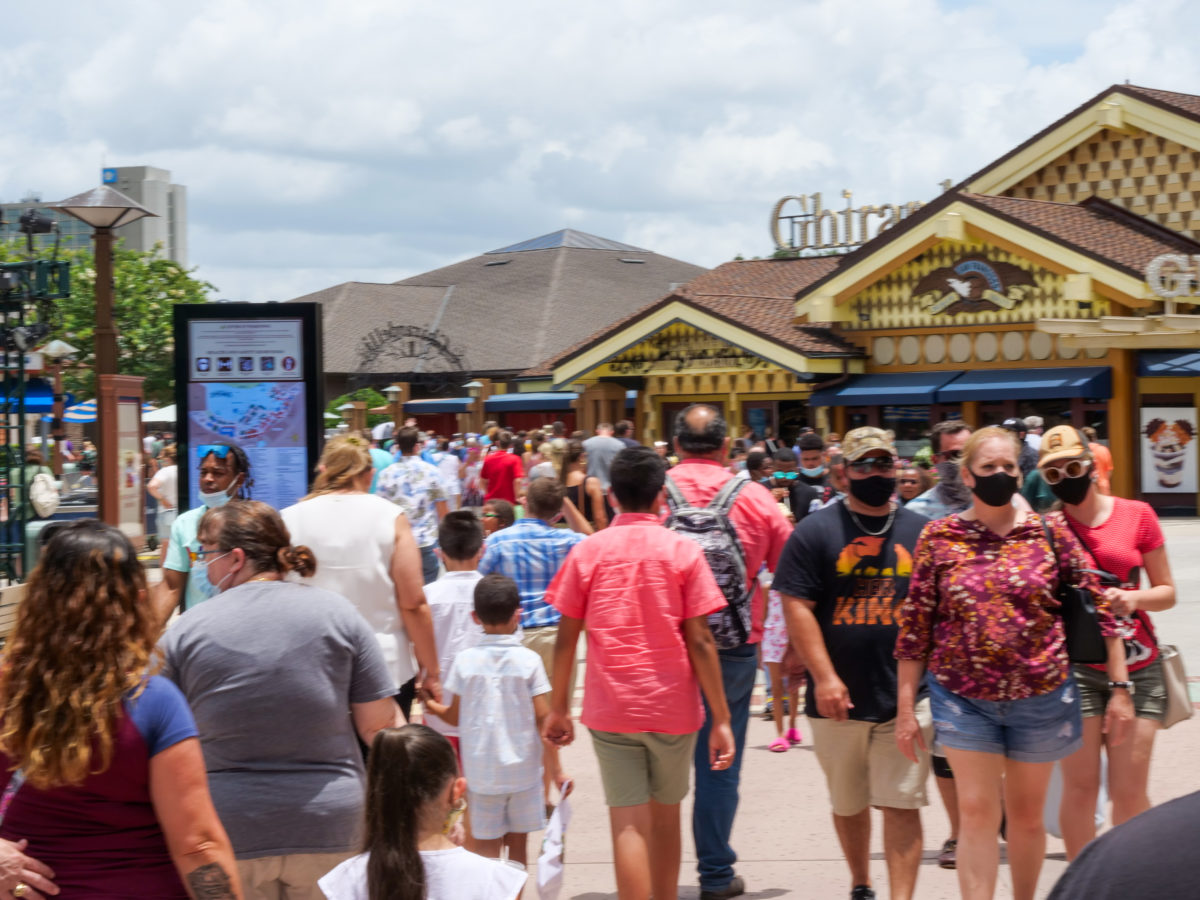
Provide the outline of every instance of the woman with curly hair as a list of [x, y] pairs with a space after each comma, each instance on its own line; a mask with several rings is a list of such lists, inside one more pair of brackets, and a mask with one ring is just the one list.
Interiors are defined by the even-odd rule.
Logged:
[[28, 840], [28, 854], [51, 867], [58, 890], [27, 877], [7, 887], [12, 897], [26, 898], [58, 893], [59, 897], [241, 898], [232, 849], [210, 798], [198, 733], [183, 696], [169, 680], [147, 673], [159, 627], [146, 597], [146, 579], [131, 542], [116, 528], [88, 519], [57, 526], [31, 576], [0, 671], [0, 814], [0, 838]]
[[216, 807], [230, 835], [247, 897], [280, 900], [320, 899], [317, 879], [353, 852], [363, 808], [363, 761], [354, 735], [369, 744], [378, 730], [405, 721], [393, 699], [396, 687], [374, 631], [347, 599], [327, 590], [286, 580], [288, 572], [311, 578], [318, 565], [308, 546], [294, 546], [279, 513], [261, 501], [234, 501], [207, 511], [199, 523], [196, 577], [207, 577], [219, 594], [181, 617], [163, 638], [164, 672], [182, 689], [196, 717]]

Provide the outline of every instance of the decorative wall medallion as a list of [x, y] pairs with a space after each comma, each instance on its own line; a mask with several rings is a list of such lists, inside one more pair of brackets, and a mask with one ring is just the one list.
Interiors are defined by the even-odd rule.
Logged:
[[1030, 272], [1014, 264], [972, 256], [963, 258], [951, 266], [935, 269], [917, 283], [912, 294], [914, 301], [932, 294], [932, 304], [928, 310], [931, 315], [954, 315], [960, 312], [978, 312], [1000, 309], [1011, 310], [1024, 298], [1027, 291], [1037, 287]]

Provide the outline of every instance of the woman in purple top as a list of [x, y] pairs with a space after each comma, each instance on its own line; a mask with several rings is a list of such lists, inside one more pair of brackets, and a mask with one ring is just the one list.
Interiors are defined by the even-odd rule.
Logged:
[[[165, 678], [146, 674], [159, 628], [147, 599], [145, 577], [131, 542], [117, 529], [90, 519], [58, 527], [31, 576], [0, 674], [0, 839], [28, 842], [28, 854], [51, 869], [59, 898], [241, 898], [232, 849], [209, 796], [203, 757], [192, 716], [179, 690]], [[10, 887], [12, 897], [27, 898], [56, 893], [52, 887], [25, 879]]]

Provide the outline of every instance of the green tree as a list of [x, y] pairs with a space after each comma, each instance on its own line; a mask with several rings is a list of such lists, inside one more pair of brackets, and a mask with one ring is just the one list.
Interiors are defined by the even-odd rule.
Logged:
[[[215, 286], [193, 277], [193, 273], [172, 260], [160, 258], [154, 252], [125, 249], [119, 242], [114, 252], [114, 317], [118, 333], [118, 373], [143, 377], [145, 399], [160, 404], [174, 402], [174, 352], [172, 310], [177, 303], [206, 303]], [[79, 348], [78, 365], [63, 370], [64, 387], [81, 399], [95, 397], [93, 340], [95, 323], [95, 271], [92, 252], [83, 250], [61, 251], [58, 257], [71, 263], [71, 297], [54, 303], [51, 338], [60, 338]], [[0, 243], [0, 262], [28, 259], [24, 243], [19, 239]], [[38, 249], [37, 258], [49, 258], [49, 247]]]
[[[371, 387], [359, 389], [336, 398], [327, 405], [326, 412], [341, 416], [339, 407], [348, 402], [365, 402], [368, 410], [374, 408], [386, 406], [388, 402], [384, 395]], [[368, 428], [372, 428], [376, 425], [392, 420], [389, 414], [368, 414], [366, 418]]]

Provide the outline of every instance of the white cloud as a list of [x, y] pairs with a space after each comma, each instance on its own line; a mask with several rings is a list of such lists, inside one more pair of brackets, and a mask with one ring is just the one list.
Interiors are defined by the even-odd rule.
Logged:
[[32, 187], [51, 199], [93, 185], [100, 164], [163, 166], [189, 188], [192, 261], [230, 297], [274, 299], [355, 278], [391, 280], [569, 225], [702, 264], [770, 252], [766, 215], [779, 195], [853, 190], [855, 205], [931, 199], [943, 178], [960, 180], [1115, 81], [1188, 91], [1200, 82], [1200, 59], [1192, 48], [1200, 7], [1180, 0], [859, 0], [744, 1], [733, 5], [715, 0], [615, 0], [569, 4], [546, 0], [432, 5], [411, 0], [200, 0], [186, 5], [114, 0], [101, 6], [25, 4], [8, 11], [0, 87], [8, 125], [0, 134], [0, 197], [12, 201]]

